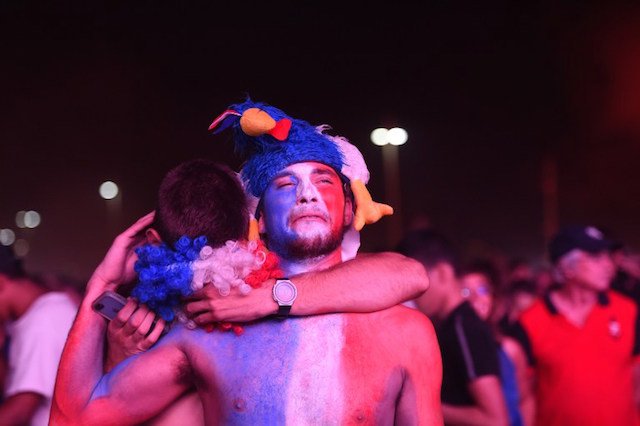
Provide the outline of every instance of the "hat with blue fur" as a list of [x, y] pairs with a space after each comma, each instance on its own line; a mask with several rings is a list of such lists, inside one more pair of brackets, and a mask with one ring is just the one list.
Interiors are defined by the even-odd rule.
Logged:
[[237, 150], [246, 160], [243, 166], [241, 175], [252, 195], [260, 198], [273, 178], [285, 168], [294, 163], [313, 161], [325, 164], [340, 172], [343, 166], [343, 155], [331, 139], [306, 121], [291, 118], [282, 111], [270, 105], [247, 100], [243, 103], [232, 105], [209, 128], [217, 128], [214, 134], [230, 126], [233, 128], [234, 142]]
[[333, 168], [345, 181], [349, 182], [354, 195], [356, 209], [353, 226], [354, 231], [360, 231], [364, 225], [374, 223], [383, 216], [392, 214], [393, 210], [390, 206], [374, 202], [366, 188], [369, 178], [369, 172], [360, 151], [345, 138], [325, 133], [330, 127], [326, 125], [314, 126], [303, 120], [292, 118], [279, 109], [264, 103], [259, 103], [248, 99], [241, 103], [232, 105], [212, 122], [208, 129], [218, 133], [227, 128], [232, 127], [236, 150], [246, 159], [241, 172], [241, 177], [247, 191], [256, 200], [261, 198], [269, 184], [277, 174], [290, 165], [302, 162], [320, 162]]

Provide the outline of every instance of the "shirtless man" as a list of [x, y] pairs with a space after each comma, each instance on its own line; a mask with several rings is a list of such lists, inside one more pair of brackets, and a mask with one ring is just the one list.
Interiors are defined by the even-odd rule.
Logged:
[[[439, 399], [441, 366], [437, 342], [430, 322], [418, 312], [404, 307], [396, 307], [371, 314], [340, 314], [293, 318], [284, 321], [273, 319], [246, 326], [241, 340], [230, 333], [213, 333], [176, 327], [149, 351], [126, 360], [105, 377], [101, 377], [100, 346], [105, 328], [90, 311], [90, 302], [104, 289], [118, 284], [128, 277], [125, 261], [135, 243], [135, 235], [152, 221], [147, 216], [119, 237], [88, 285], [87, 295], [71, 333], [59, 371], [52, 419], [59, 423], [104, 424], [110, 422], [133, 424], [147, 420], [195, 384], [202, 401], [206, 423], [339, 424], [354, 422], [437, 424], [442, 422]], [[279, 254], [286, 275], [330, 268], [341, 262], [340, 244], [345, 230], [353, 218], [352, 203], [345, 193], [337, 167], [317, 161], [298, 161], [294, 160], [264, 181], [260, 226], [267, 238], [269, 248]]]
[[[146, 231], [149, 244], [157, 245], [162, 241], [174, 244], [181, 235], [192, 239], [204, 235], [211, 246], [218, 247], [228, 240], [242, 239], [247, 234], [248, 216], [244, 193], [235, 175], [228, 167], [207, 159], [196, 159], [183, 162], [169, 171], [162, 180], [157, 195], [157, 208], [153, 224]], [[395, 305], [423, 291], [427, 282], [424, 269], [418, 262], [395, 253], [360, 254], [357, 259], [346, 261], [331, 269], [291, 277], [298, 289], [298, 296], [291, 310], [291, 315], [307, 315], [343, 311], [347, 312], [374, 311]], [[208, 285], [186, 304], [186, 310], [206, 328], [212, 321], [253, 320], [277, 313], [277, 305], [273, 300], [272, 291], [275, 280], [270, 278], [244, 296], [238, 292], [222, 297], [215, 286]], [[149, 349], [158, 340], [164, 320], [160, 319], [153, 329], [154, 314], [144, 305], [138, 305], [131, 299], [108, 326], [105, 368], [107, 372], [124, 359]], [[198, 396], [193, 392], [183, 397], [151, 422], [154, 426], [179, 424], [188, 425], [202, 424], [202, 409]], [[220, 214], [220, 205], [224, 205], [227, 214]], [[350, 286], [344, 289], [344, 280], [349, 280]], [[234, 317], [234, 312], [240, 313], [242, 317]], [[154, 280], [156, 289], [160, 285]]]

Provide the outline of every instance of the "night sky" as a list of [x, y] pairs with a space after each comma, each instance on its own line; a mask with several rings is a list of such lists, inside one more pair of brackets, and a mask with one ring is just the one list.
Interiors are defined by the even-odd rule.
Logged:
[[[405, 230], [425, 220], [450, 236], [468, 256], [488, 253], [542, 260], [545, 241], [543, 226], [542, 164], [557, 166], [558, 224], [578, 222], [598, 224], [632, 247], [640, 246], [640, 186], [636, 177], [640, 152], [640, 11], [612, 3], [515, 5], [512, 1], [487, 5], [432, 1], [422, 9], [366, 6], [357, 13], [336, 8], [296, 4], [289, 7], [209, 4], [214, 2], [165, 2], [137, 1], [62, 8], [25, 2], [0, 5], [1, 116], [0, 123], [0, 228], [11, 228], [31, 246], [24, 263], [32, 273], [60, 273], [81, 280], [86, 279], [118, 232], [155, 206], [155, 191], [165, 171], [186, 159], [209, 157], [239, 167], [228, 133], [213, 135], [207, 131], [209, 123], [229, 105], [250, 96], [315, 124], [331, 124], [334, 133], [348, 137], [363, 153], [373, 175], [369, 186], [375, 200], [386, 200], [381, 149], [370, 143], [368, 134], [376, 127], [404, 126], [409, 133], [409, 143], [399, 148], [402, 220]], [[384, 219], [363, 232], [363, 251], [373, 251], [392, 248]], [[42, 224], [34, 230], [16, 229], [15, 212], [34, 209], [42, 214]], [[119, 198], [107, 202], [98, 196], [98, 186], [109, 179], [121, 187]]]

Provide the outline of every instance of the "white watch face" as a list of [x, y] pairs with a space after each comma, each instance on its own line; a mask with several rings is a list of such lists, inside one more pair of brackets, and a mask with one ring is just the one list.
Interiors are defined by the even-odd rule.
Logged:
[[287, 281], [280, 281], [275, 284], [274, 290], [274, 295], [277, 301], [287, 304], [294, 301], [297, 293], [295, 288], [291, 282]]

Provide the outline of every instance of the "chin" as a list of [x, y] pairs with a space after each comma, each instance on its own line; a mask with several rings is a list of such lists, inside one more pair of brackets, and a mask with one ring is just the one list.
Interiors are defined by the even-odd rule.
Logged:
[[610, 286], [608, 282], [599, 283], [593, 282], [588, 285], [588, 287], [595, 291], [600, 292], [601, 292], [609, 290]]
[[301, 235], [289, 246], [288, 250], [292, 257], [300, 259], [307, 258], [312, 258], [326, 255], [338, 248], [341, 242], [341, 237], [337, 238], [332, 238], [331, 235], [322, 234], [316, 234], [312, 236], [307, 236]]
[[313, 240], [319, 238], [326, 238], [330, 232], [328, 228], [324, 226], [318, 226], [318, 224], [314, 224], [306, 225], [303, 224], [295, 227], [292, 230], [297, 236], [299, 239], [306, 240]]

